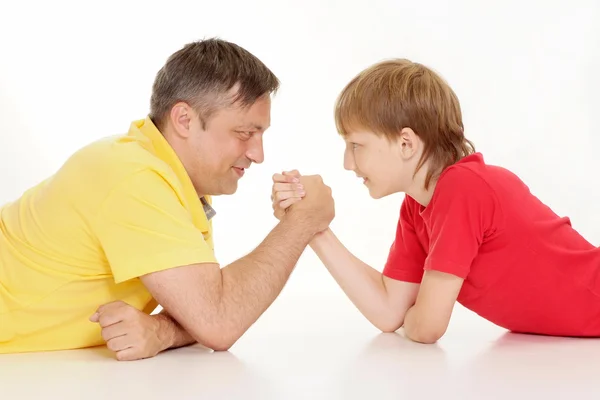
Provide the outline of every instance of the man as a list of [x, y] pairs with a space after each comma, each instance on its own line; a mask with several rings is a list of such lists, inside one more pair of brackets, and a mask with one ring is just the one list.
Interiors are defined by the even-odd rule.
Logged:
[[[128, 134], [96, 141], [74, 154], [57, 173], [0, 210], [0, 353], [72, 349], [107, 344], [119, 360], [131, 360], [153, 356], [161, 351], [197, 342], [216, 351], [229, 349], [277, 297], [303, 251], [314, 234], [325, 229], [335, 215], [331, 192], [318, 176], [300, 178], [298, 182], [309, 190], [306, 200], [294, 206], [253, 252], [221, 269], [213, 253], [211, 196], [235, 193], [240, 178], [251, 164], [263, 162], [263, 134], [270, 124], [270, 97], [278, 88], [278, 79], [262, 62], [241, 47], [222, 40], [212, 39], [188, 44], [170, 57], [154, 81], [149, 117], [132, 123]], [[164, 309], [159, 315], [149, 315], [159, 303]]]

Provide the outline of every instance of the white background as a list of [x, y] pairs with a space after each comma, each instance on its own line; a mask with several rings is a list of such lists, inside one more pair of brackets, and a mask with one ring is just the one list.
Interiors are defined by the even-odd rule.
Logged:
[[[376, 268], [381, 270], [395, 231], [401, 194], [374, 202], [353, 173], [342, 170], [343, 143], [333, 128], [333, 103], [340, 90], [359, 70], [385, 58], [404, 57], [426, 64], [442, 74], [458, 94], [462, 104], [466, 133], [489, 162], [511, 168], [558, 214], [571, 216], [574, 226], [596, 244], [600, 243], [600, 221], [597, 148], [600, 144], [597, 113], [600, 108], [600, 4], [597, 0], [553, 1], [402, 1], [398, 0], [218, 1], [173, 1], [35, 2], [2, 0], [0, 14], [0, 202], [12, 201], [24, 190], [56, 171], [73, 151], [100, 137], [126, 132], [131, 121], [146, 117], [153, 78], [168, 56], [188, 42], [214, 35], [240, 44], [263, 60], [282, 81], [282, 89], [273, 101], [272, 127], [265, 136], [266, 161], [249, 169], [235, 196], [216, 198], [215, 240], [218, 259], [224, 265], [251, 251], [275, 224], [269, 199], [272, 173], [297, 167], [304, 174], [320, 173], [333, 190], [338, 212], [332, 228], [351, 251]], [[276, 306], [280, 312], [277, 318], [265, 317], [258, 325], [275, 328], [289, 322], [317, 325], [325, 320], [335, 321], [335, 316], [303, 314], [303, 301], [312, 298], [336, 304], [368, 330], [368, 322], [360, 317], [310, 249], [303, 256]]]

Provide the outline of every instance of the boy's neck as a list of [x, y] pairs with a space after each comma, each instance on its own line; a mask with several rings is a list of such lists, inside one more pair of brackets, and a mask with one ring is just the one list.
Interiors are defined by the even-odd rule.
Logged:
[[430, 181], [429, 186], [426, 190], [425, 187], [425, 179], [427, 174], [428, 168], [427, 162], [417, 173], [414, 178], [412, 185], [407, 189], [406, 194], [408, 195], [424, 207], [428, 206], [430, 202], [434, 192], [437, 181], [433, 177]]
[[409, 189], [406, 193], [408, 195], [424, 207], [428, 206], [432, 198], [435, 186], [435, 183], [432, 182], [427, 191], [422, 185], [417, 187]]

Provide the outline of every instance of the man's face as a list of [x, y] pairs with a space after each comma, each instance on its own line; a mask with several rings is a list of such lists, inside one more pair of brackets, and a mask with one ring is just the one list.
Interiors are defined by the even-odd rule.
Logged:
[[252, 163], [262, 163], [264, 159], [263, 144], [263, 134], [270, 125], [271, 99], [266, 95], [247, 108], [240, 108], [237, 104], [219, 110], [210, 116], [204, 128], [197, 113], [190, 111], [192, 115], [187, 122], [187, 135], [177, 147], [176, 150], [184, 165], [199, 195], [213, 195], [232, 194], [236, 192], [239, 180]]

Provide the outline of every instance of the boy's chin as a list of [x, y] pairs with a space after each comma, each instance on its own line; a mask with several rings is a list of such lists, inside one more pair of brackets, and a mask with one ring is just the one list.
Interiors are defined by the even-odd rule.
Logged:
[[368, 188], [370, 197], [377, 200], [385, 197], [391, 194], [380, 190], [378, 190], [375, 188]]

